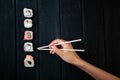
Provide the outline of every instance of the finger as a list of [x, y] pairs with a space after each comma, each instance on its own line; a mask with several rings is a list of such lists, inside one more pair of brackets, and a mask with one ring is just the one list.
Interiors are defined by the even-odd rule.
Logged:
[[56, 53], [52, 50], [51, 53], [52, 54]]
[[49, 49], [51, 49], [49, 52], [51, 54], [53, 50], [52, 49], [52, 47], [49, 47]]
[[52, 54], [55, 54], [54, 50], [53, 52], [52, 50]]
[[56, 53], [57, 55], [61, 55], [62, 51], [63, 50], [61, 50], [55, 46], [52, 46], [53, 52], [52, 54]]
[[51, 49], [49, 53], [50, 53], [51, 55], [52, 51]]
[[56, 53], [52, 50], [51, 49], [49, 53], [51, 54], [53, 54]]

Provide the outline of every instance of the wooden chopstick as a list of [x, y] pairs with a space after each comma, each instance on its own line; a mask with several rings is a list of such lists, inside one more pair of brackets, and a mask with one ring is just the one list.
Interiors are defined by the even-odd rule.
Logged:
[[[81, 41], [83, 40], [81, 39], [75, 39], [77, 40], [72, 40], [60, 43], [54, 45], [59, 45], [63, 44], [76, 42]], [[46, 46], [39, 47], [36, 49], [40, 50], [44, 48], [50, 47], [48, 45]]]
[[[73, 51], [84, 52], [86, 50], [82, 49], [61, 49], [59, 50], [69, 51]], [[48, 51], [53, 49], [39, 49], [37, 50], [41, 50]]]

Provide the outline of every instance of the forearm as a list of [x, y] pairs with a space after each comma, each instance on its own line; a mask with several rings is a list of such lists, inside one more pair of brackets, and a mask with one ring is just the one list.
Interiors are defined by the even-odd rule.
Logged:
[[120, 80], [120, 78], [117, 77], [101, 69], [94, 66], [83, 60], [78, 59], [74, 64], [75, 65], [79, 68], [86, 72], [96, 79], [97, 80]]

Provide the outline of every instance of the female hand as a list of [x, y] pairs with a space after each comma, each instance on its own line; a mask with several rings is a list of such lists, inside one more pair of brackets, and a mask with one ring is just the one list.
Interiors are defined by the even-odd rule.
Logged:
[[49, 44], [49, 46], [52, 50], [50, 52], [51, 54], [55, 54], [55, 53], [59, 56], [65, 61], [72, 64], [75, 64], [76, 61], [80, 59], [80, 58], [75, 51], [71, 51], [61, 50], [62, 49], [73, 49], [73, 45], [72, 47], [71, 43], [67, 43], [63, 44], [60, 45], [61, 48], [59, 48], [55, 45], [58, 44], [65, 42], [66, 41], [61, 39], [57, 39], [53, 41]]

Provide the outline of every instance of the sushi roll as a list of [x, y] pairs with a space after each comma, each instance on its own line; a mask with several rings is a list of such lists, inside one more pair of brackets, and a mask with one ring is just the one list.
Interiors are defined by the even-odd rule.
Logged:
[[25, 31], [24, 34], [24, 40], [33, 40], [33, 32], [31, 31]]
[[24, 22], [24, 27], [27, 28], [31, 28], [33, 26], [32, 19], [25, 19]]
[[29, 18], [33, 16], [33, 10], [32, 9], [24, 8], [23, 11], [24, 17], [25, 17]]
[[35, 65], [34, 59], [33, 56], [29, 55], [26, 55], [25, 59], [24, 60], [24, 66], [27, 67], [34, 67]]
[[25, 43], [24, 44], [24, 51], [27, 52], [33, 52], [33, 44], [31, 42], [27, 42]]

